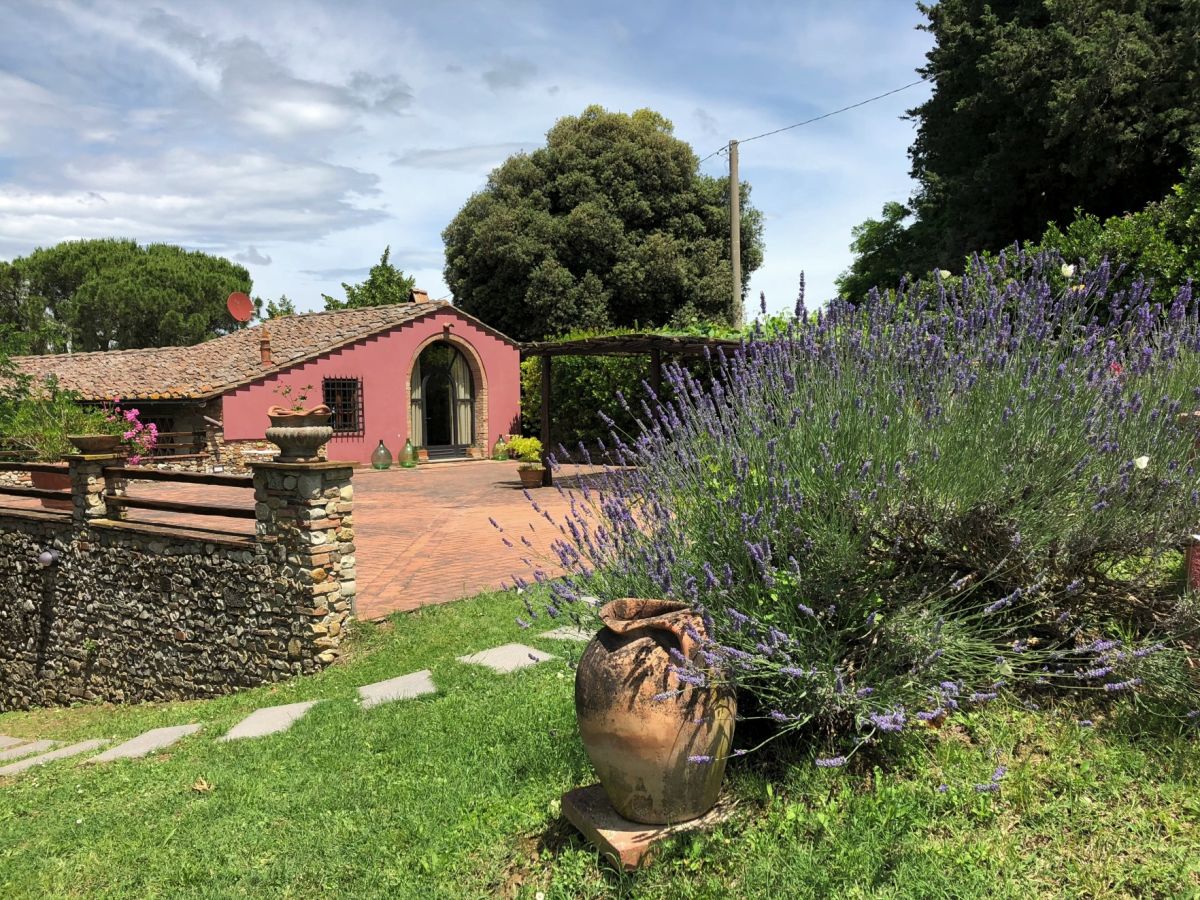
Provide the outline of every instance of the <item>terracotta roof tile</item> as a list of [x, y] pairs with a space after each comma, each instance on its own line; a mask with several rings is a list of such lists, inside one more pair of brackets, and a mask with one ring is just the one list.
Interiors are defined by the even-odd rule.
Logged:
[[[446, 303], [425, 300], [406, 304], [314, 313], [282, 317], [192, 346], [17, 357], [13, 360], [22, 371], [39, 379], [54, 375], [61, 386], [76, 391], [86, 399], [201, 399], [221, 394], [237, 386], [320, 355], [341, 346], [443, 310], [450, 310], [505, 340], [510, 340]], [[264, 326], [270, 335], [271, 366], [263, 367], [260, 349], [260, 339]]]

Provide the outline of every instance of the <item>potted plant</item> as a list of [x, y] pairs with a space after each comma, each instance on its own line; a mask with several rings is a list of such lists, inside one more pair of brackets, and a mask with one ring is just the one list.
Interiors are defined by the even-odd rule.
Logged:
[[[153, 424], [141, 423], [137, 409], [122, 409], [118, 400], [103, 407], [86, 407], [73, 392], [61, 390], [53, 379], [48, 379], [39, 390], [27, 392], [12, 404], [5, 424], [11, 447], [39, 462], [59, 462], [72, 453], [129, 453], [128, 462], [135, 464], [157, 444], [157, 431]], [[52, 490], [70, 490], [70, 480], [65, 472], [34, 472], [30, 475], [34, 487]], [[71, 500], [42, 499], [45, 508], [71, 509]]]
[[525, 488], [530, 489], [542, 486], [544, 477], [545, 467], [542, 463], [542, 454], [543, 448], [540, 439], [529, 437], [514, 437], [508, 444], [508, 452], [512, 457], [521, 461], [518, 471], [519, 476]]
[[267, 410], [271, 425], [266, 431], [266, 438], [280, 448], [280, 452], [274, 459], [278, 462], [305, 462], [319, 459], [319, 450], [332, 436], [333, 431], [330, 421], [332, 410], [323, 403], [311, 406], [306, 405], [313, 386], [308, 384], [297, 391], [292, 385], [278, 385], [274, 392], [279, 395], [286, 405], [274, 405]]

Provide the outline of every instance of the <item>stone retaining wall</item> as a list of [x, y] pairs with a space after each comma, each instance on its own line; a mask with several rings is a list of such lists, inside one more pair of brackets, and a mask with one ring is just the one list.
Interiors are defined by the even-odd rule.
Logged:
[[[0, 711], [88, 700], [117, 702], [202, 698], [317, 670], [337, 659], [355, 597], [351, 467], [328, 463], [255, 466], [257, 536], [203, 535], [172, 526], [122, 521], [119, 510], [107, 508], [103, 495], [124, 489], [110, 479], [106, 488], [102, 469], [113, 460], [76, 456], [70, 460], [76, 504], [73, 513], [0, 508], [0, 567], [6, 587], [0, 597]], [[47, 567], [38, 563], [40, 553], [56, 550], [59, 558]]]

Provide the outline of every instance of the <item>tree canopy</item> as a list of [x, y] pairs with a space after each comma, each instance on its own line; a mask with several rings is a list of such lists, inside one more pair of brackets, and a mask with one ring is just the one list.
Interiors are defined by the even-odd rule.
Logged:
[[323, 295], [326, 310], [334, 310], [389, 305], [411, 302], [415, 283], [413, 278], [405, 276], [403, 272], [390, 263], [390, 245], [384, 250], [379, 262], [370, 269], [367, 279], [359, 284], [341, 283], [346, 296], [343, 301], [329, 295]]
[[902, 274], [957, 267], [974, 250], [997, 250], [1015, 241], [1038, 238], [1050, 221], [1069, 222], [1077, 209], [1103, 219], [1139, 209], [1165, 196], [1187, 161], [1189, 148], [1200, 136], [1200, 5], [1162, 0], [945, 0], [920, 7], [936, 42], [921, 73], [934, 83], [931, 97], [910, 112], [919, 127], [910, 154], [917, 189], [908, 204], [913, 220], [896, 233], [895, 208], [885, 208], [883, 220], [868, 220], [855, 235], [856, 261], [838, 285], [845, 296], [858, 295], [866, 282], [894, 284]]
[[286, 294], [282, 294], [278, 300], [268, 300], [265, 305], [265, 317], [263, 313], [263, 304], [261, 300], [256, 299], [256, 313], [261, 318], [271, 319], [298, 314], [294, 303]]
[[128, 239], [100, 239], [63, 242], [0, 265], [0, 324], [10, 325], [27, 336], [29, 353], [85, 351], [194, 344], [238, 328], [226, 309], [227, 296], [234, 291], [249, 292], [252, 282], [246, 269], [228, 260], [166, 244], [140, 245]]
[[[512, 156], [491, 173], [484, 189], [470, 198], [443, 233], [446, 250], [445, 278], [458, 306], [518, 340], [535, 340], [581, 328], [655, 326], [701, 318], [739, 324], [743, 310], [732, 302], [727, 179], [700, 174], [696, 155], [687, 143], [673, 136], [673, 125], [659, 113], [644, 108], [629, 115], [590, 106], [579, 116], [564, 117], [548, 132], [546, 147]], [[749, 204], [749, 185], [742, 184], [741, 249], [744, 293], [751, 274], [762, 263], [761, 214]]]

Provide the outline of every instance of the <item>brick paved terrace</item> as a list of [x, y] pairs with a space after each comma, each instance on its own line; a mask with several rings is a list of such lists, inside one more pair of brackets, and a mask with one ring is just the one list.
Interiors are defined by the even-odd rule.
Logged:
[[[549, 544], [558, 531], [531, 507], [522, 490], [515, 462], [486, 461], [426, 464], [413, 469], [394, 468], [383, 472], [359, 467], [353, 475], [358, 617], [370, 620], [432, 604], [446, 602], [496, 588], [517, 574], [532, 581], [533, 568], [521, 562], [530, 552], [518, 542], [524, 533], [540, 551], [532, 560], [547, 572], [554, 572]], [[254, 507], [250, 490], [159, 482], [131, 482], [128, 493], [133, 496]], [[253, 535], [253, 520], [195, 516], [130, 509], [128, 519]], [[533, 492], [538, 504], [558, 520], [567, 509], [568, 498], [551, 487]], [[564, 466], [557, 481], [566, 486], [597, 470], [580, 466]], [[505, 548], [489, 517], [501, 524], [518, 549]], [[38, 502], [3, 496], [0, 505], [36, 507]]]

